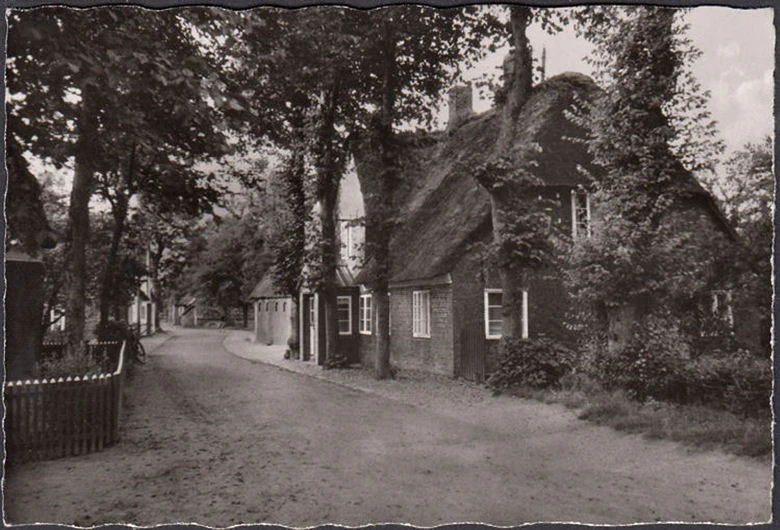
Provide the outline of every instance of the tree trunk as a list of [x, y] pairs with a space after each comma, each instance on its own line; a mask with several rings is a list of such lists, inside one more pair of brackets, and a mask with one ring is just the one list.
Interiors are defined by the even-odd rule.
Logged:
[[[525, 6], [512, 6], [510, 10], [510, 22], [512, 34], [513, 51], [510, 60], [510, 67], [505, 80], [507, 97], [501, 112], [500, 127], [492, 158], [494, 162], [504, 159], [511, 159], [518, 117], [523, 107], [530, 97], [533, 76], [531, 48], [526, 32], [532, 16], [531, 9]], [[521, 335], [523, 327], [523, 291], [526, 287], [526, 272], [513, 267], [510, 260], [498, 258], [501, 263], [500, 276], [503, 291], [502, 300], [502, 314], [503, 318], [502, 337], [506, 339]], [[519, 195], [519, 190], [506, 181], [507, 175], [497, 172], [481, 176], [480, 184], [490, 193], [494, 242], [499, 249], [506, 231], [508, 217], [514, 213]]]
[[298, 325], [299, 327], [298, 302], [298, 294], [292, 294], [290, 306], [290, 320], [291, 328], [290, 335], [287, 341], [287, 344], [291, 354], [290, 358], [300, 358], [300, 342]]
[[338, 176], [331, 176], [330, 179], [333, 184], [321, 198], [321, 214], [320, 218], [322, 233], [322, 273], [321, 288], [325, 317], [325, 364], [329, 367], [341, 366], [343, 360], [336, 347], [338, 320], [337, 316], [336, 299], [337, 268], [338, 252], [336, 222], [335, 215], [337, 206], [338, 190]]
[[116, 303], [115, 297], [116, 271], [118, 263], [119, 249], [124, 230], [128, 208], [128, 201], [126, 196], [120, 192], [116, 197], [112, 213], [114, 220], [114, 225], [112, 229], [112, 237], [106, 262], [101, 284], [100, 300], [99, 304], [100, 316], [99, 324], [101, 328], [108, 322], [111, 309]]
[[162, 292], [159, 280], [159, 267], [165, 247], [158, 239], [155, 243], [155, 251], [151, 253], [149, 266], [150, 290], [150, 299], [154, 305], [153, 324], [152, 331], [156, 332], [161, 330], [160, 321], [160, 315], [163, 304]]
[[70, 245], [67, 290], [66, 315], [68, 350], [73, 351], [80, 350], [85, 337], [85, 321], [87, 272], [86, 251], [89, 238], [89, 202], [92, 194], [94, 178], [93, 159], [98, 130], [97, 111], [94, 107], [94, 87], [86, 86], [82, 91], [81, 110], [77, 124], [78, 138], [75, 148], [75, 159], [74, 176], [69, 205]]
[[517, 118], [522, 108], [530, 96], [533, 79], [533, 72], [531, 46], [526, 33], [532, 18], [531, 8], [524, 6], [511, 6], [510, 11], [510, 20], [513, 49], [511, 57], [511, 73], [506, 80], [506, 88], [507, 98], [502, 110], [499, 136], [497, 140], [494, 154], [501, 156], [508, 155], [514, 139]]
[[316, 145], [317, 196], [320, 206], [321, 246], [321, 260], [320, 289], [323, 299], [325, 322], [325, 366], [330, 367], [340, 366], [344, 363], [336, 347], [337, 334], [336, 287], [337, 279], [336, 275], [339, 253], [337, 238], [336, 213], [341, 172], [341, 164], [337, 144], [338, 140], [335, 125], [339, 80], [334, 73], [334, 79], [325, 91], [322, 105], [320, 111]]
[[391, 203], [392, 185], [395, 175], [395, 160], [392, 148], [394, 109], [396, 97], [396, 47], [392, 22], [385, 19], [383, 31], [383, 62], [382, 99], [377, 124], [376, 134], [380, 151], [381, 167], [377, 189], [379, 196], [372, 201], [372, 210], [367, 228], [372, 233], [371, 238], [373, 242], [371, 253], [374, 263], [372, 283], [374, 307], [376, 314], [376, 337], [375, 378], [386, 379], [392, 376], [390, 361], [389, 277], [390, 269], [390, 235], [393, 225], [393, 213]]

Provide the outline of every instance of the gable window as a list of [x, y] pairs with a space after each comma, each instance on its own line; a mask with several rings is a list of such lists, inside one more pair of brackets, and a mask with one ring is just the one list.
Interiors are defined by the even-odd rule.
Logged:
[[412, 305], [413, 337], [426, 338], [430, 338], [430, 291], [413, 291]]
[[350, 296], [337, 296], [337, 309], [338, 329], [339, 335], [351, 335], [352, 331], [351, 327], [352, 321], [352, 300]]
[[[485, 335], [487, 339], [498, 339], [502, 338], [503, 317], [502, 309], [503, 305], [503, 293], [502, 289], [485, 289], [484, 296], [484, 307]], [[528, 338], [528, 291], [522, 290], [522, 309], [521, 338]]]
[[587, 192], [582, 190], [572, 190], [571, 195], [572, 238], [576, 239], [580, 237], [591, 237], [591, 218], [589, 196]]
[[371, 335], [372, 329], [372, 294], [365, 294], [360, 296], [359, 305], [359, 330], [360, 334]]

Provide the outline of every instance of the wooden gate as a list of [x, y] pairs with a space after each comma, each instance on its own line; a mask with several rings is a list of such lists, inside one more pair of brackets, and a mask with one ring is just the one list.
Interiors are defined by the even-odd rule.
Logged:
[[477, 322], [464, 326], [460, 333], [460, 365], [459, 376], [466, 379], [477, 382], [483, 382], [486, 375], [487, 342], [485, 335], [484, 327], [481, 322]]

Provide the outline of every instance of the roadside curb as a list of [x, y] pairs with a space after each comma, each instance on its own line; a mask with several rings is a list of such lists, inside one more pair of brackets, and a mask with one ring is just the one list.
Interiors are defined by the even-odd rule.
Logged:
[[[227, 334], [222, 341], [222, 347], [233, 356], [254, 364], [261, 364], [307, 377], [313, 378], [351, 390], [382, 397], [401, 403], [409, 404], [406, 400], [396, 397], [390, 397], [371, 389], [360, 386], [356, 386], [342, 381], [337, 381], [321, 373], [314, 373], [302, 370], [297, 370], [291, 367], [260, 359], [247, 357], [228, 347], [227, 342], [231, 338], [231, 334]], [[238, 332], [232, 332], [237, 334]]]

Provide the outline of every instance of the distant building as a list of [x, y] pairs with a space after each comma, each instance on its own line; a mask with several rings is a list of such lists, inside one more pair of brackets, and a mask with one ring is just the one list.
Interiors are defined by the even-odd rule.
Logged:
[[[154, 301], [154, 285], [151, 278], [147, 275], [142, 278], [139, 286], [127, 311], [128, 324], [137, 327], [142, 334], [150, 334], [156, 332], [157, 316], [158, 307]], [[147, 248], [145, 256], [145, 266], [149, 271], [151, 260], [149, 249]]]
[[287, 345], [291, 330], [291, 312], [293, 308], [291, 296], [281, 294], [275, 289], [271, 272], [269, 270], [255, 287], [249, 296], [254, 308], [254, 340], [259, 343], [269, 345]]

